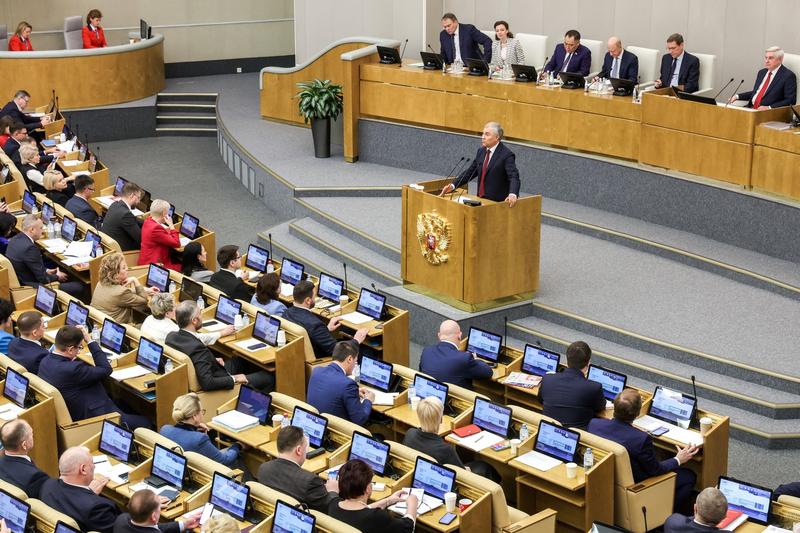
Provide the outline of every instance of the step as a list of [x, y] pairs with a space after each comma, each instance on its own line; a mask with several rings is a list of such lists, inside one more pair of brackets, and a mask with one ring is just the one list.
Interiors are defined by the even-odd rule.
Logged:
[[216, 137], [218, 133], [217, 128], [199, 127], [156, 127], [156, 136], [191, 136], [196, 137], [200, 136], [205, 137]]
[[162, 92], [157, 95], [157, 103], [166, 102], [188, 102], [211, 103], [215, 103], [218, 97], [218, 93], [200, 93], [178, 92]]
[[164, 112], [179, 112], [185, 114], [189, 113], [194, 114], [216, 114], [216, 104], [196, 103], [165, 103], [157, 102], [157, 114], [164, 114]]
[[192, 128], [216, 128], [217, 122], [215, 115], [157, 115], [156, 120], [156, 127]]

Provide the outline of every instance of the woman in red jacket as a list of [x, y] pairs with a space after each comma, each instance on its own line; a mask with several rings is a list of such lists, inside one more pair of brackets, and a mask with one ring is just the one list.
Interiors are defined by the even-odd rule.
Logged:
[[170, 205], [167, 201], [158, 199], [151, 202], [150, 215], [144, 222], [141, 233], [141, 247], [138, 264], [145, 265], [152, 263], [161, 264], [166, 268], [173, 270], [181, 271], [181, 264], [170, 259], [172, 250], [180, 248], [180, 234], [174, 227], [171, 220], [168, 216], [168, 212]]
[[98, 9], [92, 9], [88, 14], [86, 20], [87, 26], [83, 27], [82, 31], [83, 49], [107, 47], [107, 43], [104, 34], [103, 29], [100, 25], [102, 14]]
[[32, 26], [28, 23], [22, 20], [19, 24], [15, 33], [9, 41], [8, 48], [9, 51], [33, 51], [32, 45], [30, 40], [30, 36], [32, 31]]

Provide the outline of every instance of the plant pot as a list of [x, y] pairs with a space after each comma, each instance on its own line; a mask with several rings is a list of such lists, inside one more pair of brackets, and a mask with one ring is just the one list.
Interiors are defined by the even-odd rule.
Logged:
[[323, 119], [311, 119], [311, 125], [315, 156], [317, 158], [330, 158], [330, 143], [331, 131], [330, 118], [325, 118]]

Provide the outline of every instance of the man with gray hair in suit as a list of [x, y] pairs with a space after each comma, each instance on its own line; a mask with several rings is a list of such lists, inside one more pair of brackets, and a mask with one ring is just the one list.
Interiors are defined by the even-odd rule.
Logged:
[[718, 530], [717, 526], [726, 516], [728, 505], [726, 497], [718, 488], [708, 487], [699, 494], [694, 505], [694, 516], [686, 516], [676, 513], [668, 517], [663, 527], [665, 533], [706, 533]]

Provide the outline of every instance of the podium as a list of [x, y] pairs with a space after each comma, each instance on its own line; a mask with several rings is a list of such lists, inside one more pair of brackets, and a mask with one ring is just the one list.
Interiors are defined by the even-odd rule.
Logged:
[[[507, 304], [517, 300], [531, 298], [538, 288], [540, 251], [541, 196], [519, 198], [514, 207], [510, 208], [507, 203], [476, 198], [459, 189], [440, 198], [438, 194], [451, 179], [444, 179], [403, 186], [402, 205], [403, 212], [401, 274], [407, 288], [433, 297], [460, 309], [472, 312]], [[471, 206], [462, 203], [464, 199], [480, 201], [481, 205]]]

